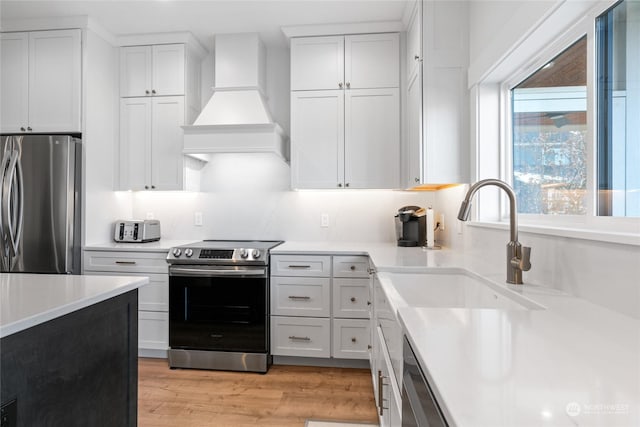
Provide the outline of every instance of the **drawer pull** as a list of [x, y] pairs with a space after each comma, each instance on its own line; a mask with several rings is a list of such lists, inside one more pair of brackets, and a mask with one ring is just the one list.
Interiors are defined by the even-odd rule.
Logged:
[[135, 265], [136, 263], [136, 261], [115, 261], [115, 264], [124, 265]]
[[350, 300], [351, 302], [355, 303], [356, 302], [356, 298], [355, 297], [351, 297]]
[[307, 341], [311, 341], [311, 338], [307, 337], [289, 336], [289, 340]]
[[372, 304], [371, 301], [367, 301], [367, 305], [370, 306]]
[[289, 299], [296, 300], [309, 300], [312, 298], [308, 296], [288, 296]]
[[352, 337], [351, 340], [352, 343], [356, 343], [357, 341], [356, 337]]
[[311, 268], [311, 265], [289, 265], [288, 268], [299, 269], [307, 269]]
[[356, 270], [356, 266], [355, 265], [351, 265], [350, 268], [351, 271], [355, 271]]

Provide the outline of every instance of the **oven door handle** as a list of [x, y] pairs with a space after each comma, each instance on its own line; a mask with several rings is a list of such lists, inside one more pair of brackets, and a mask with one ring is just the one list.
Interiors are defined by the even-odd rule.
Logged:
[[172, 266], [169, 270], [169, 276], [186, 276], [209, 277], [232, 276], [266, 276], [266, 269], [261, 267], [255, 268], [239, 268], [227, 269], [205, 268], [174, 267]]

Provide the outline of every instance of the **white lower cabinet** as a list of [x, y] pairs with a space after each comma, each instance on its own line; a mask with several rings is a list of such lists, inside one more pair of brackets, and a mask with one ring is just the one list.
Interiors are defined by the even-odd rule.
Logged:
[[120, 251], [98, 250], [84, 250], [83, 273], [90, 275], [111, 275], [144, 276], [149, 277], [149, 283], [138, 290], [138, 345], [139, 355], [145, 357], [167, 357], [169, 328], [168, 323], [169, 278], [166, 260], [167, 252]]
[[289, 356], [344, 359], [368, 359], [371, 347], [370, 316], [371, 298], [368, 256], [335, 256], [302, 254], [274, 255], [271, 259], [271, 353], [275, 356]]
[[333, 319], [332, 325], [333, 327], [333, 347], [332, 356], [336, 358], [351, 359], [368, 359], [371, 346], [370, 328], [368, 319]]
[[376, 394], [375, 398], [378, 411], [380, 427], [397, 427], [401, 426], [401, 396], [386, 346], [382, 329], [378, 327], [374, 335], [374, 339], [378, 341], [376, 347], [378, 351], [375, 364], [375, 379], [377, 387], [375, 387]]
[[293, 317], [271, 316], [271, 349], [273, 355], [312, 357], [326, 358], [331, 356], [330, 347], [331, 343], [330, 336], [331, 330], [329, 318]]
[[168, 312], [139, 311], [138, 316], [138, 343], [139, 349], [144, 349], [164, 351], [166, 352], [168, 348]]

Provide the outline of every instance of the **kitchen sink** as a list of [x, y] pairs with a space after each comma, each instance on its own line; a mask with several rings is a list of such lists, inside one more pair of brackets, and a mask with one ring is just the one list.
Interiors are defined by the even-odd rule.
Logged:
[[395, 273], [379, 273], [380, 281], [388, 281], [393, 286], [385, 286], [385, 290], [398, 306], [446, 308], [482, 308], [526, 310], [531, 309], [539, 309], [543, 307], [508, 288], [465, 272], [447, 273]]

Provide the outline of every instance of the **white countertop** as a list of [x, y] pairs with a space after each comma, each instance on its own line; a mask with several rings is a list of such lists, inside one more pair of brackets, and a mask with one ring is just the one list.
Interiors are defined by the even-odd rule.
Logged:
[[138, 288], [149, 282], [147, 277], [112, 276], [56, 275], [39, 274], [0, 273], [0, 338], [10, 335], [108, 299]]
[[120, 243], [112, 241], [89, 244], [82, 248], [86, 251], [130, 251], [143, 252], [141, 251], [150, 252], [168, 252], [172, 247], [184, 245], [196, 242], [195, 240], [178, 240], [160, 239], [159, 241], [140, 243]]
[[[640, 426], [640, 320], [635, 319], [550, 288], [529, 285], [517, 286], [503, 284], [504, 277], [484, 277], [497, 285], [506, 287], [537, 303], [542, 309], [520, 310], [454, 308], [419, 308], [396, 302], [399, 317], [417, 356], [451, 425], [496, 427], [501, 426], [535, 427], [540, 426]], [[420, 248], [400, 248], [391, 244], [286, 242], [271, 253], [368, 254], [378, 271], [399, 272], [469, 271], [464, 255], [447, 250], [427, 250]]]

